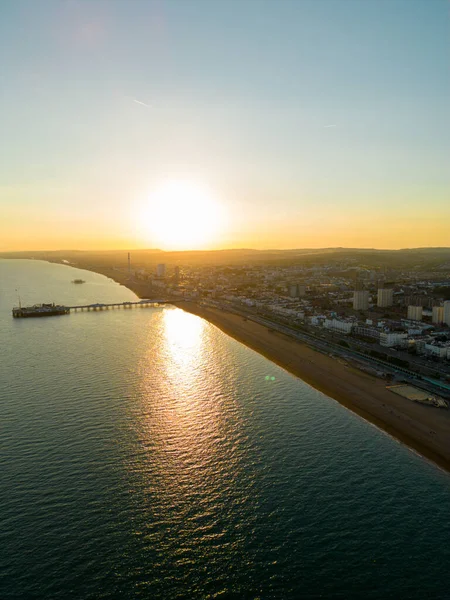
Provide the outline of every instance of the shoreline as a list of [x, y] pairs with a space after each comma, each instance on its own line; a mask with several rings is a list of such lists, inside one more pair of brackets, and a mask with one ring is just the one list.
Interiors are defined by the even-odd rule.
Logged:
[[321, 353], [281, 333], [268, 331], [264, 326], [241, 317], [218, 309], [202, 307], [190, 302], [181, 302], [173, 305], [186, 311], [201, 317], [216, 326], [224, 332], [322, 393], [338, 402], [342, 405], [420, 455], [450, 473], [450, 411], [424, 406], [405, 399], [386, 389], [385, 381]]
[[[424, 406], [410, 401], [389, 391], [384, 380], [359, 370], [348, 363], [328, 356], [279, 332], [270, 331], [264, 326], [234, 314], [213, 308], [201, 307], [197, 303], [181, 300], [171, 303], [176, 307], [201, 317], [234, 339], [260, 354], [272, 362], [348, 409], [423, 457], [429, 460], [450, 474], [450, 411]], [[57, 262], [59, 264], [97, 273], [111, 279], [130, 290], [140, 298], [149, 297], [148, 283], [129, 281], [126, 273], [109, 268], [98, 268]]]

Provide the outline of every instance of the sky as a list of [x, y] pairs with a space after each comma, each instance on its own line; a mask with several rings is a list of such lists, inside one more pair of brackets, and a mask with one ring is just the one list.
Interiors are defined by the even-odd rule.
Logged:
[[[0, 13], [0, 250], [141, 248], [170, 247], [175, 236], [158, 235], [171, 228], [157, 219], [173, 219], [174, 227], [187, 227], [193, 236], [181, 236], [187, 248], [295, 248], [339, 246], [389, 248], [450, 245], [450, 4], [443, 0], [17, 0], [1, 0]], [[220, 208], [220, 223], [214, 222], [214, 235], [204, 235], [211, 225], [195, 201], [195, 188]], [[175, 182], [181, 192], [162, 217], [156, 205], [168, 199], [160, 190]], [[188, 182], [186, 196], [178, 182]], [[178, 210], [183, 202], [193, 209]]]

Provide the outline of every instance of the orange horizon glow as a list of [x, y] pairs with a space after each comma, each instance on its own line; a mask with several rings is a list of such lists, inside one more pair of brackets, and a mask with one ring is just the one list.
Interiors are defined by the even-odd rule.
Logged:
[[60, 2], [55, 12], [53, 3], [26, 2], [27, 9], [8, 10], [0, 21], [5, 47], [0, 98], [3, 148], [0, 166], [0, 252], [132, 249], [149, 248], [176, 251], [252, 248], [273, 249], [348, 247], [390, 249], [450, 246], [450, 220], [447, 113], [448, 61], [446, 52], [448, 15], [445, 2], [427, 3], [378, 3], [374, 0], [355, 4], [351, 0], [312, 2], [264, 2], [256, 12], [253, 1], [239, 2], [239, 26], [229, 36], [229, 23], [236, 21], [234, 2], [187, 2], [133, 2]]
[[390, 250], [397, 250], [411, 248], [442, 247], [450, 247], [450, 241], [447, 227], [441, 224], [441, 231], [434, 230], [433, 236], [417, 235], [414, 241], [408, 236], [397, 236], [397, 244], [392, 244], [389, 239], [384, 239], [380, 236], [370, 237], [353, 232], [338, 238], [334, 236], [325, 239], [313, 240], [311, 236], [303, 236], [301, 240], [286, 236], [282, 236], [265, 241], [256, 235], [240, 238], [234, 241], [225, 240], [221, 243], [213, 243], [199, 247], [198, 245], [191, 247], [167, 247], [162, 248], [157, 245], [140, 243], [132, 238], [121, 238], [85, 239], [64, 237], [54, 239], [48, 238], [34, 240], [27, 236], [26, 241], [18, 236], [8, 242], [3, 236], [0, 247], [0, 253], [30, 252], [51, 252], [62, 251], [98, 252], [136, 250], [152, 250], [166, 252], [212, 251], [245, 249], [266, 250], [322, 249], [331, 248], [344, 248]]
[[19, 244], [15, 243], [8, 246], [0, 247], [0, 253], [5, 254], [11, 253], [72, 252], [104, 252], [127, 251], [152, 251], [169, 253], [174, 252], [208, 252], [232, 250], [256, 250], [260, 251], [279, 250], [314, 250], [340, 248], [346, 249], [387, 250], [394, 250], [425, 248], [450, 248], [450, 241], [427, 243], [388, 245], [348, 244], [340, 242], [325, 244], [300, 244], [282, 245], [270, 244], [262, 245], [250, 242], [246, 243], [225, 245], [212, 245], [201, 248], [181, 248], [166, 249], [136, 244], [133, 240], [129, 242], [122, 240], [116, 243], [112, 241], [101, 244], [96, 243], [64, 244], [57, 244], [45, 243], [41, 245], [33, 244]]
[[[450, 247], [450, 205], [438, 197], [440, 210], [428, 211], [427, 206], [416, 197], [413, 202], [399, 206], [367, 201], [363, 212], [357, 212], [336, 202], [325, 210], [311, 203], [300, 201], [294, 215], [277, 210], [277, 205], [267, 204], [262, 208], [247, 202], [231, 201], [221, 194], [219, 202], [217, 191], [201, 184], [169, 179], [153, 187], [154, 192], [138, 195], [128, 203], [115, 203], [107, 210], [105, 197], [86, 214], [74, 213], [71, 207], [52, 212], [49, 207], [23, 208], [17, 200], [3, 212], [0, 224], [0, 252], [85, 251], [129, 250], [150, 249], [168, 251], [206, 251], [234, 249], [315, 249], [343, 247], [347, 248], [390, 249], [429, 247]], [[51, 217], [38, 217], [45, 209]]]

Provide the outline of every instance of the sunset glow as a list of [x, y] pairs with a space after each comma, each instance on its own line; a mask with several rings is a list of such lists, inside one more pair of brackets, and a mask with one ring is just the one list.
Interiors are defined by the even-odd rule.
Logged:
[[9, 140], [0, 162], [0, 251], [77, 249], [92, 250], [155, 248], [181, 250], [354, 247], [391, 249], [450, 245], [449, 148], [448, 8], [446, 0], [392, 0], [388, 2], [339, 0], [277, 2], [180, 0], [133, 2], [15, 0], [0, 21], [2, 81], [0, 127], [2, 140]]
[[153, 192], [145, 203], [142, 212], [139, 216], [139, 226], [143, 236], [154, 246], [167, 250], [190, 249], [204, 248], [215, 242], [223, 229], [225, 218], [224, 210], [208, 189], [185, 181], [174, 180], [166, 182]]

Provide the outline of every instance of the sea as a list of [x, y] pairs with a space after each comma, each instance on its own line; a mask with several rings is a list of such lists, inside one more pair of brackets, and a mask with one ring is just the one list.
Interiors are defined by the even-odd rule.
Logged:
[[[205, 320], [172, 306], [73, 313], [65, 316], [36, 319], [12, 319], [11, 310], [20, 294], [22, 305], [51, 301], [68, 305], [136, 300], [134, 293], [101, 275], [63, 265], [31, 260], [0, 260], [0, 600], [170, 599], [450, 599], [450, 478], [447, 473], [313, 388], [230, 337]], [[87, 281], [79, 286], [70, 282], [77, 277]]]

